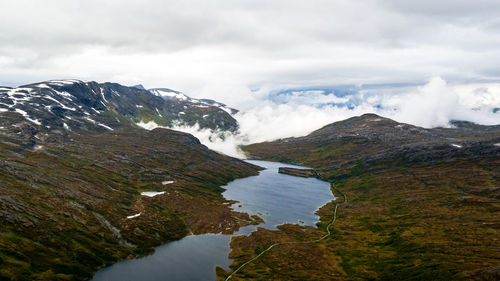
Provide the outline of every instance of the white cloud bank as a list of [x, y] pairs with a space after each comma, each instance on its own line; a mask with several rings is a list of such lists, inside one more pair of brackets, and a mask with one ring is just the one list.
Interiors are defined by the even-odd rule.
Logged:
[[217, 0], [210, 1], [196, 0], [175, 1], [171, 0], [146, 0], [142, 1], [114, 0], [101, 1], [95, 0], [2, 0], [0, 6], [0, 85], [17, 85], [58, 78], [76, 78], [86, 80], [109, 81], [129, 85], [141, 83], [150, 88], [167, 87], [188, 93], [194, 97], [212, 98], [240, 109], [249, 109], [253, 107], [249, 89], [278, 89], [324, 85], [412, 82], [421, 84], [430, 76], [440, 76], [452, 82], [475, 81], [500, 81], [500, 73], [497, 63], [500, 59], [500, 30], [499, 26], [500, 0], [443, 0], [439, 1], [349, 0], [253, 0], [249, 1]]
[[375, 112], [394, 119], [398, 121], [412, 124], [424, 127], [448, 126], [449, 120], [466, 120], [481, 124], [494, 125], [500, 123], [500, 114], [493, 113], [495, 108], [500, 108], [500, 99], [499, 84], [482, 85], [476, 89], [473, 85], [450, 86], [442, 79], [437, 77], [431, 79], [426, 85], [408, 93], [392, 96], [382, 101], [382, 105], [393, 109], [394, 110], [382, 109]]
[[[398, 121], [428, 128], [437, 126], [448, 127], [451, 120], [465, 120], [488, 125], [500, 124], [500, 113], [494, 113], [494, 108], [500, 108], [500, 84], [448, 85], [442, 78], [434, 77], [424, 86], [411, 88], [399, 93], [389, 92], [383, 90], [369, 97], [362, 97], [364, 102], [352, 108], [327, 105], [318, 107], [317, 103], [299, 104], [292, 102], [285, 104], [276, 104], [264, 99], [257, 107], [235, 114], [240, 126], [240, 133], [236, 135], [227, 133], [223, 141], [215, 136], [221, 132], [214, 133], [209, 130], [200, 130], [198, 126], [193, 127], [177, 126], [172, 129], [190, 133], [199, 138], [202, 143], [214, 150], [233, 156], [241, 158], [245, 156], [238, 150], [238, 146], [258, 142], [269, 141], [281, 138], [303, 136], [330, 123], [367, 113], [375, 113]], [[324, 101], [325, 96], [319, 96], [317, 101]], [[367, 94], [357, 93], [362, 96]]]
[[[178, 128], [192, 132], [215, 149], [236, 155], [235, 145], [284, 137], [303, 135], [326, 124], [367, 112], [373, 112], [402, 121], [424, 126], [445, 126], [449, 119], [466, 119], [486, 124], [500, 123], [490, 109], [499, 106], [500, 86], [489, 82], [500, 82], [500, 20], [500, 1], [496, 0], [430, 0], [408, 1], [386, 0], [319, 0], [315, 1], [293, 0], [215, 0], [211, 1], [197, 0], [174, 1], [162, 0], [131, 1], [127, 0], [45, 0], [1, 0], [0, 8], [0, 85], [12, 86], [59, 78], [73, 78], [117, 82], [125, 85], [144, 84], [149, 88], [166, 87], [185, 92], [197, 98], [211, 98], [244, 111], [236, 116], [241, 126], [241, 135], [228, 136], [224, 142], [214, 139], [209, 133], [190, 128]], [[316, 92], [292, 94], [286, 104], [276, 104], [266, 99], [270, 92], [283, 89], [350, 84], [422, 83], [432, 76], [440, 76], [453, 84], [449, 85], [439, 78], [432, 79], [425, 87], [380, 91], [375, 93], [359, 92], [359, 103], [352, 108], [318, 105], [326, 102], [342, 103], [345, 98]], [[151, 124], [141, 124], [148, 128], [155, 125]]]

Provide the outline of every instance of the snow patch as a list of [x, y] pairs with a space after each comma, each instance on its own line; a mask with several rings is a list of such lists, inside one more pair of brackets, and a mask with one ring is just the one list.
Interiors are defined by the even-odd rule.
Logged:
[[84, 119], [85, 119], [96, 125], [100, 126], [109, 130], [113, 131], [114, 129], [104, 124], [96, 122], [96, 121], [88, 117], [84, 117]]
[[76, 79], [66, 79], [62, 80], [50, 80], [52, 81], [56, 81], [62, 83], [71, 84], [80, 83], [84, 82], [84, 81]]
[[45, 84], [38, 84], [37, 87], [40, 88], [45, 88], [52, 89], [49, 85]]
[[114, 129], [106, 125], [101, 123], [97, 123], [97, 125], [109, 130], [114, 131]]
[[62, 103], [56, 99], [52, 97], [48, 96], [45, 97], [45, 98], [53, 101], [60, 105], [61, 107], [67, 110], [74, 111], [76, 111], [76, 108], [71, 108], [66, 106]]
[[157, 192], [159, 191], [148, 191], [146, 192], [141, 192], [141, 195], [149, 197], [154, 197], [158, 195], [161, 195], [165, 193], [165, 191]]
[[71, 80], [52, 80], [46, 81], [50, 84], [53, 84], [59, 86], [68, 85], [72, 85], [76, 83], [80, 83], [82, 81], [78, 80], [74, 80], [70, 79]]
[[231, 115], [232, 115], [232, 113], [231, 109], [227, 108], [228, 107], [218, 106], [218, 108], [222, 109], [222, 110]]
[[105, 97], [104, 92], [104, 91], [101, 87], [100, 89], [100, 93], [103, 99], [106, 103], [108, 102]]
[[174, 181], [162, 181], [162, 185], [165, 185], [174, 183]]
[[462, 148], [463, 146], [456, 144], [451, 144], [451, 146], [458, 148]]
[[127, 216], [127, 219], [130, 219], [138, 217], [142, 214], [140, 213], [137, 214], [129, 216]]
[[30, 117], [27, 113], [26, 111], [16, 108], [15, 111], [19, 113], [26, 119], [31, 122], [36, 124], [37, 125], [41, 125], [41, 122], [39, 120], [30, 118]]
[[161, 89], [155, 89], [150, 91], [151, 92], [157, 96], [163, 97], [167, 97], [176, 98], [176, 99], [186, 101], [190, 99], [190, 98], [185, 95], [184, 94], [172, 91], [169, 91]]
[[161, 113], [159, 112], [158, 108], [155, 108], [156, 111], [160, 117], [163, 117]]
[[65, 91], [60, 91], [62, 92], [57, 91], [53, 91], [57, 94], [62, 96], [62, 97], [71, 101], [73, 101], [73, 95], [72, 95], [69, 93]]

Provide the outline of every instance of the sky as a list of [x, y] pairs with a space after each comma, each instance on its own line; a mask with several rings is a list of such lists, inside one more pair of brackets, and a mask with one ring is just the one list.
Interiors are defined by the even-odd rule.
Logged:
[[[215, 99], [242, 110], [239, 120], [249, 128], [265, 124], [272, 132], [267, 138], [306, 133], [324, 124], [357, 114], [373, 111], [405, 122], [428, 127], [444, 125], [452, 118], [466, 119], [485, 124], [499, 124], [500, 117], [491, 111], [500, 106], [500, 67], [500, 0], [443, 0], [439, 1], [363, 0], [319, 0], [303, 1], [287, 0], [213, 1], [117, 0], [98, 1], [94, 0], [1, 0], [0, 5], [0, 85], [13, 86], [52, 79], [72, 78], [102, 82], [110, 81], [128, 85], [142, 84], [147, 88], [166, 87], [181, 91], [193, 97]], [[279, 125], [282, 120], [297, 120], [293, 128], [282, 129]], [[347, 98], [342, 86], [352, 90]], [[352, 106], [338, 106], [347, 100]]]

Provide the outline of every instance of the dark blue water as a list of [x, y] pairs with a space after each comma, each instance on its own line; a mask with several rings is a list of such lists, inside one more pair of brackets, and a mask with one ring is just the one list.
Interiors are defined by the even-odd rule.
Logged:
[[[285, 223], [295, 223], [313, 226], [320, 218], [313, 213], [321, 206], [334, 199], [330, 189], [329, 183], [312, 178], [301, 178], [277, 173], [279, 167], [301, 167], [280, 163], [261, 161], [247, 161], [265, 168], [259, 175], [242, 179], [238, 179], [223, 187], [227, 189], [223, 194], [225, 198], [241, 202], [233, 205], [235, 210], [258, 215], [266, 221], [258, 226], [273, 229], [278, 225]], [[137, 259], [123, 261], [100, 270], [91, 281], [134, 281], [138, 280], [151, 281], [165, 280], [180, 281], [203, 280], [216, 280], [215, 269], [217, 265], [227, 269], [232, 262], [228, 257], [230, 250], [229, 244], [232, 235], [212, 234], [190, 236], [157, 247], [155, 253], [149, 256]], [[246, 226], [233, 235], [246, 235], [255, 230], [257, 226]]]

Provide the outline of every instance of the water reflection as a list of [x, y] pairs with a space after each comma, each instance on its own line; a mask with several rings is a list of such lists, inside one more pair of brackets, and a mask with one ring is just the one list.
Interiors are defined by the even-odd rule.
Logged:
[[[241, 202], [232, 206], [236, 210], [258, 215], [264, 219], [265, 223], [258, 226], [273, 229], [282, 223], [299, 223], [307, 225], [313, 225], [320, 219], [314, 213], [318, 208], [334, 198], [330, 190], [329, 183], [312, 178], [303, 178], [286, 175], [278, 174], [278, 167], [300, 167], [287, 164], [263, 161], [250, 161], [249, 162], [267, 168], [257, 176], [236, 180], [225, 186], [226, 190], [223, 194], [225, 198]], [[216, 280], [215, 269], [217, 265], [227, 269], [232, 262], [228, 257], [230, 250], [229, 246], [231, 235], [213, 234], [199, 235], [189, 236], [177, 241], [167, 243], [156, 248], [155, 253], [149, 256], [137, 259], [123, 261], [103, 269], [95, 275], [92, 281], [120, 281], [133, 280], [150, 281], [167, 280], [180, 281], [203, 280]], [[248, 226], [240, 229], [235, 235], [246, 235], [255, 230], [256, 226]]]

